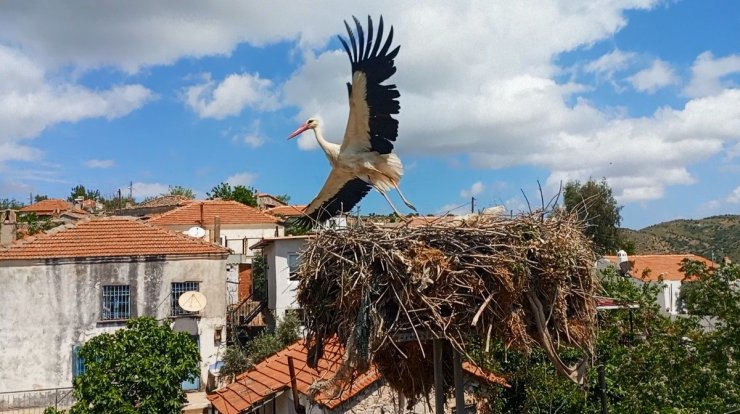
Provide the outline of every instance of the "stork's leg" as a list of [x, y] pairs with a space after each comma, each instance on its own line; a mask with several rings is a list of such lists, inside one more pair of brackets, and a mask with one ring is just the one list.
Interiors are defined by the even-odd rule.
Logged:
[[396, 190], [405, 204], [411, 209], [416, 212], [417, 212], [417, 210], [414, 205], [409, 202], [402, 193], [398, 184], [394, 182], [393, 185]]
[[380, 194], [384, 197], [393, 210], [399, 217], [403, 218], [405, 216], [402, 216], [391, 201], [390, 199], [384, 191], [379, 190], [376, 188]]

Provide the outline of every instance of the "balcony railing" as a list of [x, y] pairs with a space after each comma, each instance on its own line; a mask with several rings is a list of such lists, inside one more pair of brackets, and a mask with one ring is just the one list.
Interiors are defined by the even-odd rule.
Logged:
[[5, 414], [42, 414], [46, 408], [53, 407], [60, 410], [71, 407], [75, 402], [72, 388], [53, 388], [51, 389], [28, 390], [4, 392], [0, 392], [0, 413]]

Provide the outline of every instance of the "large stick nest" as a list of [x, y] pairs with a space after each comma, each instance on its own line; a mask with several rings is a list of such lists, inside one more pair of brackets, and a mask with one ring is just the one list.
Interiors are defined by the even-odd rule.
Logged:
[[346, 347], [342, 381], [355, 371], [364, 371], [374, 364], [390, 385], [412, 399], [429, 394], [433, 380], [430, 338], [446, 339], [454, 349], [465, 354], [467, 346], [474, 340], [488, 345], [492, 339], [498, 339], [508, 346], [527, 351], [533, 346], [542, 346], [560, 373], [582, 383], [585, 364], [570, 368], [559, 359], [557, 349], [562, 345], [579, 347], [589, 356], [593, 348], [595, 311], [594, 294], [596, 287], [592, 274], [595, 258], [591, 245], [582, 232], [582, 225], [574, 215], [534, 212], [512, 218], [482, 215], [452, 223], [414, 227], [386, 228], [370, 225], [342, 230], [323, 230], [310, 240], [302, 254], [298, 300], [305, 313], [305, 321], [312, 354], [320, 355], [324, 339], [337, 335]]

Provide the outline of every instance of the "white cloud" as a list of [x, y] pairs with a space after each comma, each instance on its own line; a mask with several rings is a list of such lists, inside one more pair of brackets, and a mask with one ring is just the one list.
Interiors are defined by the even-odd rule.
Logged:
[[740, 73], [740, 54], [729, 55], [721, 58], [715, 58], [711, 52], [707, 51], [699, 55], [692, 65], [692, 78], [689, 84], [685, 88], [683, 93], [690, 97], [704, 97], [722, 92], [726, 88], [736, 86], [729, 82], [723, 82], [722, 78], [733, 73]]
[[740, 204], [740, 186], [737, 186], [730, 194], [726, 199], [727, 202], [730, 203], [736, 204]]
[[228, 116], [238, 115], [246, 106], [264, 110], [276, 109], [278, 105], [272, 82], [267, 79], [260, 78], [258, 74], [232, 74], [228, 76], [218, 85], [212, 80], [210, 74], [204, 74], [204, 83], [189, 87], [185, 91], [185, 103], [202, 118], [209, 118], [222, 119]]
[[613, 51], [603, 55], [597, 59], [586, 64], [583, 68], [585, 72], [595, 74], [606, 79], [611, 82], [614, 82], [614, 77], [615, 73], [626, 70], [635, 58], [635, 54], [631, 52], [626, 52], [616, 49]]
[[89, 168], [96, 168], [105, 169], [114, 167], [116, 164], [114, 160], [102, 160], [92, 159], [84, 162], [84, 165]]
[[[169, 185], [158, 183], [152, 183], [134, 182], [132, 191], [134, 198], [139, 199], [150, 197], [156, 197], [169, 192]], [[121, 189], [124, 194], [127, 187], [122, 187]]]
[[249, 172], [238, 173], [230, 176], [225, 181], [232, 186], [242, 185], [243, 186], [251, 186], [254, 182], [257, 176], [257, 174]]
[[262, 136], [254, 134], [248, 134], [242, 137], [242, 141], [248, 145], [253, 148], [257, 148], [261, 146], [265, 143], [266, 139]]
[[627, 79], [637, 91], [650, 93], [651, 94], [661, 88], [678, 83], [679, 79], [672, 67], [666, 62], [656, 58], [649, 68], [640, 71]]
[[21, 140], [33, 139], [51, 125], [63, 122], [77, 122], [85, 119], [101, 117], [112, 119], [124, 116], [155, 98], [153, 92], [139, 84], [115, 86], [109, 89], [97, 90], [88, 89], [80, 85], [55, 78], [53, 82], [48, 80], [48, 76], [43, 69], [20, 52], [0, 44], [0, 77], [4, 80], [0, 85], [0, 143], [4, 150], [0, 152], [0, 161], [17, 160], [29, 161], [35, 159], [40, 155], [39, 151], [25, 144], [20, 144]]
[[476, 181], [469, 189], [464, 189], [460, 191], [460, 196], [463, 198], [468, 198], [477, 196], [483, 192], [486, 186], [480, 181]]

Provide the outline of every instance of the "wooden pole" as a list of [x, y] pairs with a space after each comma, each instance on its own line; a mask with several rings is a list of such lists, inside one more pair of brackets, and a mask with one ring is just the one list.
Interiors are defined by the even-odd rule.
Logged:
[[453, 349], [453, 368], [455, 387], [456, 413], [459, 414], [465, 413], [464, 385], [463, 380], [462, 360], [459, 352]]
[[299, 397], [297, 389], [297, 383], [295, 371], [294, 367], [293, 358], [289, 356], [288, 358], [289, 372], [291, 384], [291, 388], [294, 406], [295, 411], [299, 414], [305, 414], [305, 407], [301, 406], [299, 401]]
[[443, 391], [444, 385], [444, 380], [442, 364], [442, 353], [444, 342], [442, 339], [433, 339], [433, 352], [434, 374], [435, 402], [435, 414], [444, 414], [444, 395]]

